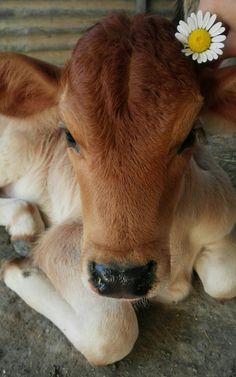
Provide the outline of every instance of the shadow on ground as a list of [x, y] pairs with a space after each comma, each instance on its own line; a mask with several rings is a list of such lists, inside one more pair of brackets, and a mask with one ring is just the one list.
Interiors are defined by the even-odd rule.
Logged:
[[[138, 309], [138, 315], [140, 326], [140, 336], [132, 353], [122, 361], [114, 365], [101, 368], [93, 368], [86, 361], [69, 343], [66, 339], [51, 323], [29, 308], [13, 293], [0, 282], [0, 377], [94, 377], [192, 377], [196, 376], [205, 377], [236, 377], [236, 299], [222, 304], [208, 297], [203, 291], [199, 280], [195, 277], [192, 295], [183, 303], [170, 307], [159, 305]], [[236, 173], [235, 169], [236, 155], [236, 138], [217, 138], [212, 139], [211, 148], [218, 161], [229, 174], [236, 188]], [[0, 259], [2, 260], [14, 254], [8, 236], [2, 228], [0, 235]]]

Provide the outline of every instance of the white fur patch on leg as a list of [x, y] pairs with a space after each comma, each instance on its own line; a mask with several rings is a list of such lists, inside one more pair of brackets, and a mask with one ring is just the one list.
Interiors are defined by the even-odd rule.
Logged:
[[221, 300], [230, 299], [236, 296], [236, 241], [235, 237], [232, 232], [232, 234], [226, 237], [222, 240], [210, 246], [199, 255], [194, 266], [203, 284], [205, 291], [211, 296], [217, 299]]
[[[15, 292], [31, 307], [52, 321], [65, 335], [70, 341], [88, 360], [92, 365], [105, 365], [113, 363], [125, 357], [132, 349], [138, 335], [138, 328], [136, 316], [132, 306], [128, 303], [116, 302], [114, 307], [111, 299], [110, 306], [107, 300], [105, 306], [102, 298], [95, 296], [93, 311], [90, 305], [86, 307], [86, 303], [83, 298], [80, 305], [77, 303], [80, 310], [75, 312], [69, 304], [55, 289], [46, 276], [39, 272], [27, 270], [23, 271], [15, 264], [11, 264], [5, 269], [4, 280], [7, 286]], [[91, 305], [91, 299], [86, 302]], [[78, 300], [80, 299], [78, 294]]]
[[9, 225], [8, 230], [13, 239], [28, 238], [34, 237], [43, 231], [45, 227], [38, 209], [34, 204], [28, 203], [24, 201], [20, 201], [18, 204], [19, 208], [16, 208]]
[[30, 239], [44, 230], [45, 226], [43, 222], [39, 211], [36, 205], [26, 202], [25, 200], [9, 198], [0, 198], [0, 225], [5, 226], [13, 239]]

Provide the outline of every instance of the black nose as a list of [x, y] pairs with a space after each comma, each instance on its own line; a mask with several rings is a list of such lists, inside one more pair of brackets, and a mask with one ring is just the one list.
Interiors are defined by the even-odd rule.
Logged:
[[155, 276], [156, 262], [150, 261], [149, 263], [143, 266], [139, 266], [131, 267], [114, 264], [105, 265], [92, 262], [89, 264], [90, 282], [99, 294], [110, 297], [119, 298], [136, 298], [146, 296], [149, 290], [151, 289], [154, 282]]

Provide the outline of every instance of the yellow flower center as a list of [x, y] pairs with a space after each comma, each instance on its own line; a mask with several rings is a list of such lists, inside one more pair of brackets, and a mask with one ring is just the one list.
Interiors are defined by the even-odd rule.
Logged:
[[188, 39], [188, 43], [190, 48], [193, 52], [200, 53], [206, 51], [210, 46], [211, 42], [211, 38], [210, 34], [207, 30], [203, 29], [197, 29], [193, 31], [192, 31], [189, 36]]

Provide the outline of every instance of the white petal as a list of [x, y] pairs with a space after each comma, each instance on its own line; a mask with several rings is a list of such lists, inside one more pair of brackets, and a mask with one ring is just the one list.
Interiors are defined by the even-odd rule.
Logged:
[[195, 28], [198, 28], [198, 23], [197, 18], [195, 13], [191, 13], [191, 16], [190, 17], [192, 18], [195, 25]]
[[207, 11], [204, 16], [203, 20], [202, 27], [205, 28], [209, 21], [211, 15], [209, 11]]
[[201, 28], [202, 28], [203, 19], [203, 15], [201, 10], [200, 9], [197, 13], [198, 27]]
[[199, 53], [194, 53], [192, 56], [193, 61], [194, 60], [198, 60], [197, 59], [199, 55]]
[[185, 30], [187, 29], [184, 29], [180, 24], [179, 26], [178, 24], [177, 29], [179, 32], [187, 37], [189, 33]]
[[191, 31], [192, 31], [196, 28], [195, 23], [192, 17], [188, 17], [187, 20], [188, 25]]
[[206, 30], [209, 30], [214, 23], [217, 17], [216, 13], [215, 15], [214, 13], [210, 18], [210, 19], [207, 25], [206, 26]]
[[181, 20], [179, 23], [180, 26], [189, 34], [191, 31], [188, 25], [188, 24]]
[[186, 48], [181, 50], [186, 56], [189, 56], [193, 54], [193, 52], [190, 48]]
[[217, 43], [211, 43], [210, 48], [212, 50], [214, 50], [216, 48], [223, 48], [224, 46], [224, 44], [222, 43], [215, 42]]
[[219, 55], [222, 55], [223, 53], [224, 52], [220, 49], [215, 49], [214, 52], [215, 52]]
[[175, 33], [175, 37], [182, 43], [185, 44], [187, 44], [187, 37], [180, 33]]
[[206, 50], [208, 51], [205, 51], [206, 56], [207, 54], [207, 58], [210, 62], [211, 61], [213, 60], [213, 56], [210, 50]]
[[212, 27], [209, 31], [210, 34], [216, 32], [219, 28], [220, 30], [221, 25], [222, 27], [222, 22], [217, 22], [216, 24], [212, 26]]
[[201, 56], [202, 54], [202, 61], [204, 64], [207, 60], [207, 56], [205, 52], [202, 52]]
[[214, 32], [215, 33], [210, 32], [210, 34], [212, 37], [215, 36], [219, 35], [225, 32], [225, 27], [221, 27], [221, 28]]
[[216, 52], [212, 51], [211, 51], [213, 58], [213, 59], [217, 60], [218, 58], [218, 56]]
[[197, 61], [200, 65], [203, 61], [202, 56], [202, 54], [199, 54], [198, 59], [197, 57]]
[[212, 38], [212, 42], [223, 42], [226, 38], [226, 36], [224, 35], [220, 35], [216, 36]]

